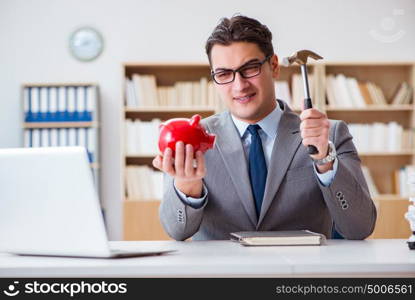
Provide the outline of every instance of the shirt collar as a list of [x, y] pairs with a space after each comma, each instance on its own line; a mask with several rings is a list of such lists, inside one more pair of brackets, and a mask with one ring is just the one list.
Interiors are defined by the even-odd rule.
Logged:
[[[282, 111], [280, 108], [278, 102], [274, 110], [263, 119], [257, 123], [266, 134], [273, 140], [276, 136], [277, 131], [280, 119], [281, 119]], [[250, 124], [246, 122], [240, 120], [235, 117], [231, 114], [232, 119], [236, 127], [237, 128], [241, 138], [243, 137], [247, 129], [247, 128]]]

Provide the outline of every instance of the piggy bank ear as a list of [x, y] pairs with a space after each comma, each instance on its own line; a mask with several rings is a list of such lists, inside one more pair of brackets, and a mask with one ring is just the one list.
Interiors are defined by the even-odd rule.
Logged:
[[189, 122], [190, 124], [190, 126], [194, 127], [198, 126], [199, 123], [201, 119], [201, 116], [197, 114], [193, 116], [192, 117]]

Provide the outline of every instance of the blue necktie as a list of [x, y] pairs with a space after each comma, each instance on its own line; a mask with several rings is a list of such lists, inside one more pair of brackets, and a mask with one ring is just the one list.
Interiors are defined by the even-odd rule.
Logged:
[[251, 142], [249, 152], [249, 169], [250, 181], [253, 194], [255, 202], [255, 206], [257, 215], [258, 217], [260, 214], [264, 193], [267, 174], [267, 170], [264, 152], [262, 146], [261, 138], [258, 133], [260, 126], [256, 124], [254, 125], [249, 125], [247, 129], [251, 135]]

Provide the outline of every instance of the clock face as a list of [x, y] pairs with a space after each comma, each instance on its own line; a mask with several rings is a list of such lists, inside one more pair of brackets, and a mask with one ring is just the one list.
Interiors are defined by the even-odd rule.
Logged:
[[101, 35], [95, 29], [88, 27], [77, 29], [71, 36], [69, 42], [69, 47], [71, 52], [74, 57], [82, 61], [91, 61], [98, 57], [101, 53], [103, 49], [103, 40]]

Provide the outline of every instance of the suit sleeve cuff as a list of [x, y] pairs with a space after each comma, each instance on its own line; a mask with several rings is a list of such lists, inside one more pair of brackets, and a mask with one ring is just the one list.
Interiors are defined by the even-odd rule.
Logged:
[[314, 163], [313, 164], [314, 171], [318, 178], [318, 179], [323, 186], [328, 187], [332, 182], [334, 178], [337, 171], [338, 165], [338, 161], [337, 157], [336, 157], [333, 164], [333, 170], [330, 170], [324, 173], [320, 173], [318, 172]]
[[204, 183], [203, 184], [202, 197], [198, 198], [189, 197], [187, 196], [177, 188], [174, 181], [173, 182], [174, 190], [182, 202], [190, 206], [195, 209], [201, 208], [204, 204], [206, 200], [208, 191]]

